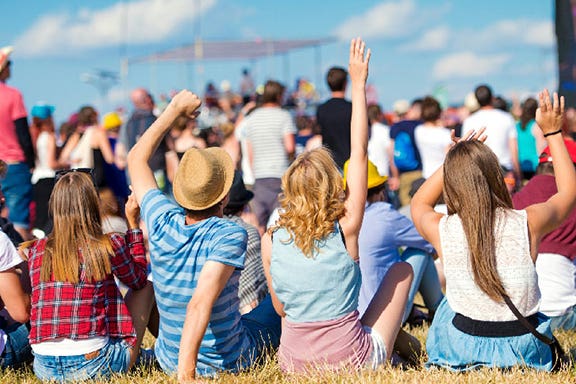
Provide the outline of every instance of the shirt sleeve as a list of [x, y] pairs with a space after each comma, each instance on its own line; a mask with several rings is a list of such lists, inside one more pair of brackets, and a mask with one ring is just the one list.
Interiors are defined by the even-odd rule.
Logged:
[[220, 228], [215, 234], [212, 240], [212, 244], [211, 251], [208, 257], [208, 261], [214, 261], [233, 266], [239, 269], [244, 269], [245, 255], [247, 247], [248, 236], [246, 230], [238, 225], [231, 223], [230, 224]]
[[3, 272], [12, 268], [19, 264], [23, 261], [19, 254], [7, 235], [4, 232], [0, 231], [0, 272]]
[[172, 225], [172, 221], [177, 220], [184, 220], [184, 210], [173, 202], [158, 189], [151, 189], [143, 197], [141, 205], [141, 213], [148, 231], [148, 235], [150, 239], [157, 241], [164, 235], [167, 228], [173, 228], [178, 226]]
[[139, 229], [132, 229], [127, 231], [125, 238], [118, 234], [112, 234], [110, 237], [114, 251], [114, 256], [111, 258], [113, 274], [121, 281], [129, 287], [135, 289], [140, 289], [145, 286], [147, 279], [147, 264], [145, 254], [145, 249], [143, 241], [143, 232]]
[[296, 134], [297, 130], [292, 117], [287, 111], [285, 114], [285, 120], [283, 126], [283, 133], [284, 135], [289, 134]]
[[11, 119], [12, 121], [27, 117], [27, 113], [22, 96], [18, 91], [15, 96], [15, 101], [14, 99], [13, 107], [11, 113]]
[[423, 250], [428, 253], [434, 253], [435, 251], [432, 245], [428, 242], [419, 234], [414, 225], [407, 217], [397, 212], [395, 212], [393, 216], [389, 215], [391, 224], [390, 228], [395, 228], [395, 239], [397, 247], [403, 246], [415, 248]]

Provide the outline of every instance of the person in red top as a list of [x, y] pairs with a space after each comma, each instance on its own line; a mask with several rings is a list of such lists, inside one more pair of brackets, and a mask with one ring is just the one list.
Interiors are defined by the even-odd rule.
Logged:
[[8, 164], [7, 174], [1, 180], [8, 210], [9, 220], [13, 223], [14, 227], [25, 240], [30, 239], [29, 226], [30, 222], [29, 211], [29, 205], [32, 199], [31, 170], [34, 166], [35, 160], [34, 150], [27, 120], [27, 113], [21, 93], [15, 88], [9, 86], [5, 84], [11, 75], [11, 62], [8, 58], [12, 52], [12, 47], [2, 47], [0, 51], [0, 138], [0, 158]]
[[[556, 229], [543, 236], [538, 247], [538, 258], [536, 262], [536, 269], [538, 276], [538, 284], [541, 294], [540, 311], [550, 317], [552, 329], [576, 329], [576, 209], [573, 209], [564, 222]], [[548, 146], [540, 156], [535, 176], [517, 193], [512, 198], [515, 209], [523, 209], [529, 205], [543, 202], [547, 200], [557, 192], [556, 182], [554, 175], [554, 162]], [[576, 143], [565, 135], [564, 141], [572, 161], [576, 165]]]
[[[125, 237], [116, 233], [105, 236], [102, 231], [98, 196], [91, 177], [85, 168], [58, 172], [49, 205], [49, 210], [53, 218], [53, 230], [46, 238], [26, 243], [23, 249], [27, 251], [32, 290], [29, 340], [34, 354], [34, 372], [39, 379], [63, 381], [105, 378], [116, 372], [126, 372], [135, 363], [145, 327], [136, 331], [130, 312], [143, 305], [139, 298], [139, 293], [144, 293], [147, 286], [146, 262], [142, 231], [138, 229], [139, 209], [134, 198], [130, 197], [125, 208], [129, 229]], [[125, 302], [115, 282], [114, 276], [134, 291]], [[139, 320], [138, 325], [144, 324]]]

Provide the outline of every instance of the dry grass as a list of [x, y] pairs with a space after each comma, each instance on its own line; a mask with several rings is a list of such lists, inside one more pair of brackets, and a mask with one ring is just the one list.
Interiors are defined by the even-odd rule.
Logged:
[[[353, 383], [421, 383], [446, 384], [473, 383], [511, 383], [515, 384], [536, 383], [576, 383], [576, 368], [568, 369], [555, 373], [545, 373], [527, 369], [525, 370], [517, 369], [505, 372], [495, 369], [483, 369], [468, 373], [453, 373], [439, 369], [414, 369], [404, 370], [388, 367], [384, 367], [375, 371], [366, 371], [358, 373], [322, 374], [316, 374], [306, 377], [287, 376], [283, 375], [274, 359], [270, 359], [262, 366], [237, 375], [226, 374], [221, 376], [218, 380], [208, 380], [207, 382], [230, 384], [235, 383], [315, 383], [330, 384]], [[119, 375], [106, 382], [118, 384], [140, 383], [144, 384], [177, 383], [174, 379], [155, 369], [145, 371], [137, 370], [128, 375]], [[0, 383], [39, 383], [30, 369], [15, 372], [10, 370], [0, 373]], [[558, 332], [557, 337], [566, 350], [576, 347], [576, 331]], [[426, 339], [427, 327], [410, 331], [422, 341]], [[144, 343], [150, 344], [154, 341], [149, 336]]]

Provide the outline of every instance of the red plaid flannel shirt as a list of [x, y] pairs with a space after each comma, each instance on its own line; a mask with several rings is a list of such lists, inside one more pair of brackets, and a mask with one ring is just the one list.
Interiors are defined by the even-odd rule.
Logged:
[[126, 237], [116, 234], [109, 234], [115, 255], [110, 258], [112, 271], [103, 281], [93, 282], [85, 281], [84, 273], [81, 273], [79, 284], [55, 281], [44, 282], [40, 281], [40, 271], [46, 243], [46, 239], [36, 241], [30, 248], [28, 260], [32, 287], [30, 329], [29, 339], [31, 344], [54, 340], [58, 338], [85, 339], [100, 336], [108, 336], [112, 338], [123, 338], [130, 346], [135, 346], [136, 336], [132, 319], [114, 279], [113, 275], [130, 288], [141, 289], [147, 284], [147, 268], [142, 230], [128, 230]]

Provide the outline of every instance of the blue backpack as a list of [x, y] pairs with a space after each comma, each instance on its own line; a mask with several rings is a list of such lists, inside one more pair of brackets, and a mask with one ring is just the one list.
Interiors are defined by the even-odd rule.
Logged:
[[410, 171], [417, 169], [419, 165], [419, 162], [416, 155], [414, 146], [411, 139], [410, 135], [406, 132], [400, 132], [396, 137], [394, 143], [394, 162], [399, 171], [403, 172]]

